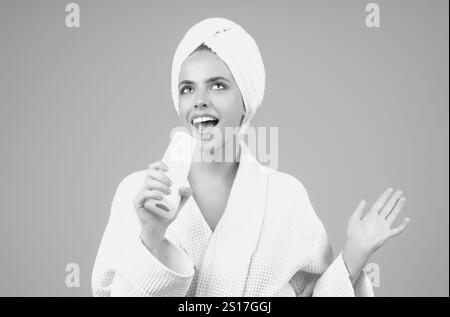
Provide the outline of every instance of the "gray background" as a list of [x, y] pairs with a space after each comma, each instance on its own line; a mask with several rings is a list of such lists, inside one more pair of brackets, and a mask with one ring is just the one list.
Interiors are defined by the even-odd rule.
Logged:
[[[65, 26], [65, 5], [71, 1], [3, 1], [0, 5], [0, 133], [1, 147], [0, 296], [91, 296], [90, 276], [115, 189], [122, 178], [160, 158], [168, 143], [168, 133], [178, 123], [170, 95], [170, 68], [175, 48], [189, 27], [207, 17], [219, 16], [231, 19], [242, 25], [257, 41], [266, 67], [267, 77], [265, 100], [254, 120], [254, 126], [279, 126], [279, 169], [300, 179], [307, 189], [317, 213], [326, 227], [336, 252], [344, 246], [346, 220], [363, 197], [371, 204], [388, 185], [404, 190], [407, 201], [403, 214], [413, 219], [406, 232], [380, 249], [370, 260], [381, 266], [380, 287], [374, 290], [377, 296], [448, 296], [449, 240], [448, 166], [449, 159], [448, 84], [448, 1], [375, 1], [381, 7], [381, 29], [368, 29], [365, 24], [365, 1], [98, 1], [77, 1], [81, 10], [81, 28], [72, 30]], [[79, 263], [81, 270], [81, 288], [66, 288], [65, 265], [71, 262]]]

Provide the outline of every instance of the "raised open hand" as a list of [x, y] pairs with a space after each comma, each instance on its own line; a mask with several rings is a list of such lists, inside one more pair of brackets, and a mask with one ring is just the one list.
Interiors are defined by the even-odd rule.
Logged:
[[399, 190], [388, 200], [394, 189], [389, 188], [380, 196], [366, 215], [363, 215], [364, 208], [366, 203], [362, 200], [356, 210], [350, 218], [347, 227], [347, 241], [352, 240], [352, 243], [358, 244], [361, 250], [372, 253], [374, 252], [390, 239], [402, 233], [406, 228], [411, 218], [405, 218], [401, 224], [396, 227], [392, 227], [393, 223], [405, 204], [406, 198], [402, 197], [403, 192]]
[[369, 211], [364, 215], [364, 209], [366, 202], [362, 200], [355, 211], [350, 218], [347, 225], [347, 242], [344, 251], [344, 259], [351, 275], [360, 271], [372, 254], [389, 240], [403, 232], [410, 222], [410, 218], [405, 218], [399, 226], [393, 228], [393, 223], [405, 204], [406, 198], [402, 197], [403, 193], [401, 190], [396, 191], [389, 200], [389, 198], [393, 192], [393, 188], [388, 188], [378, 199], [373, 205]]

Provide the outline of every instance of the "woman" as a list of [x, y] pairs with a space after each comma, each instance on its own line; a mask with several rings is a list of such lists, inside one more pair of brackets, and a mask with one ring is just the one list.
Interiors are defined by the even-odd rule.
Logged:
[[[161, 162], [151, 163], [148, 170], [136, 172], [126, 177], [119, 185], [113, 200], [110, 218], [99, 249], [92, 276], [93, 294], [99, 296], [373, 296], [372, 288], [363, 268], [372, 254], [389, 239], [403, 232], [409, 221], [408, 217], [397, 229], [390, 227], [406, 201], [399, 190], [392, 195], [392, 188], [383, 193], [367, 214], [363, 216], [365, 201], [361, 202], [349, 220], [347, 230], [347, 240], [344, 250], [334, 257], [327, 235], [311, 204], [307, 193], [300, 181], [289, 175], [263, 167], [251, 154], [242, 138], [263, 98], [265, 81], [264, 66], [256, 43], [242, 28], [233, 22], [222, 18], [205, 19], [191, 28], [178, 46], [172, 65], [172, 97], [180, 120], [193, 136], [201, 135], [203, 148], [219, 153], [239, 142], [238, 150], [230, 162], [208, 161], [193, 162], [188, 175], [189, 187], [180, 189], [181, 201], [175, 218], [169, 220], [159, 216], [155, 203], [171, 192], [171, 181], [166, 174], [167, 166]], [[229, 138], [202, 138], [216, 132], [231, 128], [237, 127], [238, 133]]]

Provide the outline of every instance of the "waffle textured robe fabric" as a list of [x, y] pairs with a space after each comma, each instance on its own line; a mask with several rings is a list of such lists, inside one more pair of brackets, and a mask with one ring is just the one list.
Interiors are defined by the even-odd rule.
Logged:
[[93, 296], [256, 296], [374, 296], [371, 283], [364, 271], [356, 284], [352, 285], [341, 253], [335, 258], [323, 225], [314, 211], [306, 190], [299, 180], [287, 174], [267, 169], [256, 160], [245, 145], [241, 143], [240, 163], [224, 213], [214, 231], [211, 230], [192, 196], [167, 230], [161, 254], [156, 258], [140, 241], [140, 224], [132, 201], [145, 180], [145, 170], [132, 173], [121, 181], [113, 198], [110, 217], [99, 248], [92, 275]]

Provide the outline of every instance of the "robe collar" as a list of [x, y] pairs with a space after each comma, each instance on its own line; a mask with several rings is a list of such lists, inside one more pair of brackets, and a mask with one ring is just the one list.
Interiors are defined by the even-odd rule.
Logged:
[[264, 219], [267, 195], [268, 175], [266, 168], [253, 157], [244, 141], [240, 140], [240, 162], [224, 212], [213, 233], [193, 198], [188, 201], [176, 220], [184, 236], [180, 239], [195, 245], [194, 250], [204, 251], [193, 255], [199, 262], [199, 272], [196, 296], [244, 296], [252, 259], [257, 247]]

